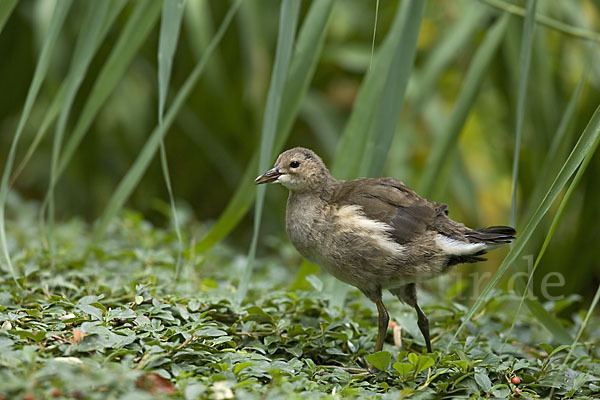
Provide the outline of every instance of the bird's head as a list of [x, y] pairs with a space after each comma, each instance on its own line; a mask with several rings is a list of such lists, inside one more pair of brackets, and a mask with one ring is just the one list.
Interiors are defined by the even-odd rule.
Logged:
[[255, 184], [272, 183], [280, 183], [291, 191], [298, 192], [317, 190], [332, 178], [327, 168], [319, 156], [312, 151], [308, 149], [300, 147], [295, 147], [280, 154], [273, 168], [267, 171], [255, 179]]

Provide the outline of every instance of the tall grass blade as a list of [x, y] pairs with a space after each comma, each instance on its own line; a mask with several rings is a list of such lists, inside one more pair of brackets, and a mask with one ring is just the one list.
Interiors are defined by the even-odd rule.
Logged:
[[156, 23], [161, 9], [161, 3], [157, 1], [141, 2], [136, 3], [133, 11], [110, 54], [103, 66], [89, 94], [74, 128], [72, 133], [66, 141], [56, 176], [57, 181], [74, 155], [77, 148], [90, 127], [101, 107], [112, 92], [125, 73], [127, 68]]
[[[253, 180], [256, 176], [256, 172], [258, 168], [258, 153], [255, 153], [247, 165], [238, 188], [224, 210], [221, 214], [216, 222], [211, 228], [195, 246], [194, 251], [200, 254], [206, 252], [231, 232], [248, 211], [250, 206], [254, 200], [256, 195], [256, 191], [252, 184]], [[281, 148], [283, 143], [279, 146], [273, 146], [276, 148]], [[251, 184], [245, 183], [250, 182]]]
[[[531, 313], [535, 316], [554, 337], [560, 344], [568, 344], [573, 342], [573, 338], [566, 328], [535, 299], [526, 297], [535, 272], [556, 229], [570, 198], [582, 177], [591, 156], [591, 154], [586, 157], [560, 203], [551, 225], [526, 283], [521, 278], [515, 281], [516, 289], [523, 294], [521, 302], [524, 300]], [[558, 165], [551, 160], [562, 160], [567, 157], [562, 154], [566, 152], [566, 146], [573, 130], [568, 130], [574, 117], [577, 103], [580, 96], [585, 78], [585, 73], [580, 80], [566, 108], [549, 150], [544, 161], [544, 165], [549, 166], [541, 171], [539, 181], [534, 189], [528, 209], [531, 209], [531, 213], [535, 212], [534, 204], [539, 204], [543, 196], [543, 192], [551, 183], [550, 179], [558, 173]], [[510, 330], [512, 332], [522, 306], [520, 302]]]
[[[333, 0], [322, 0], [324, 1], [313, 2], [305, 18], [297, 38], [293, 56], [282, 97], [280, 112], [277, 128], [278, 132], [289, 132], [299, 112], [301, 105], [304, 100], [318, 63], [319, 57], [323, 49], [327, 28], [333, 5]], [[280, 144], [279, 148], [273, 152], [277, 154], [286, 140], [276, 140], [275, 144]]]
[[164, 111], [170, 79], [173, 62], [173, 58], [177, 47], [178, 40], [184, 8], [184, 0], [163, 0], [162, 16], [159, 40], [158, 57], [158, 78], [159, 96], [158, 109], [159, 123], [162, 123]]
[[134, 163], [121, 181], [108, 203], [103, 213], [98, 220], [89, 248], [97, 244], [99, 240], [104, 234], [110, 222], [117, 214], [140, 180], [158, 149], [161, 140], [167, 133], [177, 114], [191, 93], [203, 71], [209, 58], [219, 43], [230, 24], [232, 19], [243, 0], [237, 0], [229, 9], [210, 45], [202, 58], [196, 65], [176, 95], [164, 118], [163, 124], [156, 126], [140, 152]]
[[407, 96], [411, 97], [411, 108], [417, 111], [421, 110], [424, 103], [431, 95], [435, 89], [441, 75], [444, 72], [451, 61], [456, 58], [457, 53], [468, 46], [469, 42], [473, 39], [476, 30], [482, 23], [488, 15], [486, 8], [475, 3], [469, 3], [469, 6], [465, 8], [464, 15], [455, 22], [444, 34], [436, 45], [432, 50], [415, 82], [415, 86], [409, 85]]
[[[600, 33], [593, 30], [589, 30], [586, 28], [590, 25], [594, 26], [594, 22], [588, 19], [588, 14], [583, 7], [580, 11], [576, 6], [579, 4], [568, 2], [561, 2], [556, 4], [559, 8], [558, 13], [568, 18], [569, 20], [582, 28], [574, 27], [582, 36], [577, 36], [581, 38], [582, 37], [593, 38], [596, 42], [589, 40], [584, 43], [585, 48], [587, 55], [584, 59], [588, 69], [590, 70], [592, 79], [591, 81], [597, 89], [600, 87], [600, 55], [598, 51], [598, 45], [600, 42]], [[598, 9], [598, 3], [596, 0], [596, 9]], [[567, 27], [571, 27], [570, 25], [566, 25]]]
[[525, 227], [517, 236], [513, 246], [496, 272], [465, 316], [463, 321], [455, 333], [454, 341], [460, 332], [478, 309], [486, 302], [491, 291], [495, 286], [503, 275], [517, 258], [525, 247], [539, 223], [563, 189], [571, 177], [578, 168], [588, 166], [581, 164], [587, 156], [595, 152], [600, 142], [600, 107], [598, 107], [589, 122], [578, 141], [533, 216], [530, 218]]
[[426, 2], [422, 0], [410, 0], [401, 3], [403, 19], [401, 24], [402, 28], [400, 35], [401, 39], [393, 50], [393, 59], [387, 73], [384, 86], [379, 104], [376, 108], [371, 132], [367, 140], [367, 145], [363, 154], [361, 170], [361, 176], [379, 176], [383, 170], [389, 149], [395, 133], [404, 100], [404, 96], [413, 65], [416, 53], [417, 40]]
[[342, 122], [340, 116], [335, 108], [328, 102], [324, 96], [310, 90], [307, 94], [306, 100], [302, 105], [300, 112], [301, 117], [310, 127], [314, 137], [316, 138], [323, 150], [324, 155], [328, 158], [334, 155], [339, 137]]
[[25, 154], [14, 171], [11, 177], [10, 182], [11, 186], [14, 183], [28, 163], [51, 126], [56, 120], [59, 114], [65, 98], [66, 88], [66, 82], [63, 82], [57, 93], [54, 96], [52, 102], [47, 110], [41, 123], [37, 130], [35, 135]]
[[[532, 283], [535, 272], [555, 232], [567, 206], [576, 188], [580, 182], [594, 154], [595, 153], [588, 153], [582, 163], [566, 191], [554, 216], [550, 227], [535, 261], [532, 269], [528, 277], [527, 283], [523, 288], [523, 293], [508, 334], [506, 337], [506, 342], [511, 335], [519, 315], [520, 311], [528, 293], [528, 289]], [[563, 332], [555, 328], [556, 322], [546, 323], [547, 317], [540, 319], [538, 314], [538, 318], [553, 334], [556, 330], [556, 335], [561, 343], [565, 344], [562, 339], [566, 339]]]
[[563, 113], [558, 127], [554, 135], [549, 149], [546, 154], [543, 164], [548, 167], [541, 170], [536, 178], [537, 183], [534, 188], [527, 205], [527, 210], [530, 216], [535, 210], [535, 205], [539, 203], [544, 194], [544, 192], [552, 182], [552, 177], [556, 175], [561, 164], [555, 161], [558, 160], [562, 161], [567, 157], [568, 145], [575, 131], [572, 126], [574, 119], [575, 121], [577, 103], [580, 98], [583, 87], [585, 73], [579, 81]]
[[[568, 344], [573, 341], [573, 337], [566, 328], [562, 325], [560, 321], [544, 308], [542, 304], [536, 299], [531, 299], [526, 297], [525, 300], [527, 307], [539, 322], [550, 332], [551, 332], [555, 340], [561, 344]], [[526, 284], [520, 280], [516, 280], [515, 283], [517, 290], [523, 293], [526, 291]]]
[[362, 82], [357, 96], [355, 100], [352, 112], [340, 139], [331, 170], [333, 175], [339, 179], [350, 179], [359, 176], [362, 160], [362, 156], [367, 140], [374, 114], [374, 104], [378, 104], [394, 55], [394, 50], [401, 40], [401, 33], [403, 29], [403, 8], [398, 6], [393, 23], [385, 39], [377, 52], [371, 68], [367, 72]]
[[371, 54], [369, 66], [369, 71], [371, 68], [374, 54], [375, 42], [376, 34], [377, 30], [377, 26], [379, 9], [379, 0], [376, 0], [375, 11], [375, 17], [373, 31], [371, 47]]
[[[562, 365], [566, 366], [568, 361], [576, 350], [576, 346], [580, 339], [583, 332], [587, 326], [595, 308], [600, 300], [600, 286], [599, 286], [590, 305], [582, 323], [576, 335], [575, 339], [572, 340], [570, 347], [569, 352], [563, 361]], [[555, 387], [553, 387], [548, 398], [553, 399], [554, 397]], [[588, 355], [582, 352], [583, 357]]]
[[431, 196], [438, 177], [452, 151], [456, 146], [458, 139], [479, 92], [487, 72], [507, 29], [510, 16], [505, 13], [487, 33], [484, 40], [474, 56], [465, 77], [463, 86], [459, 94], [454, 108], [447, 122], [443, 124], [442, 131], [438, 134], [419, 183], [417, 191], [426, 197]]
[[[177, 45], [184, 7], [184, 0], [163, 0], [163, 7], [160, 34], [158, 56], [158, 69], [159, 99], [158, 116], [159, 124], [163, 124], [163, 117], [169, 83], [172, 69], [173, 59]], [[174, 227], [178, 241], [179, 247], [175, 270], [175, 277], [174, 281], [177, 282], [180, 272], [183, 249], [183, 240], [177, 214], [171, 181], [169, 172], [168, 163], [164, 140], [160, 140], [160, 152], [161, 166], [168, 193]]]
[[184, 106], [177, 117], [177, 124], [183, 131], [198, 147], [199, 151], [202, 151], [204, 156], [212, 163], [214, 168], [220, 175], [220, 179], [227, 184], [230, 189], [236, 189], [238, 183], [241, 179], [242, 171], [239, 160], [235, 158], [231, 151], [220, 141], [218, 135], [209, 129], [190, 108]]
[[[312, 3], [298, 36], [290, 69], [282, 97], [277, 130], [278, 134], [273, 147], [272, 159], [281, 150], [289, 135], [290, 131], [307, 91], [323, 47], [327, 25], [331, 13], [332, 5], [332, 0], [321, 0]], [[205, 236], [195, 245], [195, 251], [199, 253], [205, 252], [226, 236], [237, 224], [246, 213], [257, 193], [253, 183], [258, 167], [258, 154], [255, 153], [248, 165], [236, 192], [215, 224]]]
[[[95, 51], [95, 44], [101, 32], [110, 3], [106, 1], [88, 3], [88, 12], [82, 24], [82, 30], [77, 41], [73, 56], [72, 62], [66, 80], [67, 80], [65, 98], [58, 120], [52, 148], [52, 152], [50, 172], [51, 182], [55, 182], [62, 143], [71, 109], [75, 97], [84, 78]], [[53, 259], [55, 252], [54, 221], [54, 189], [55, 185], [51, 183], [49, 186], [47, 195], [48, 213], [48, 236], [51, 258]]]
[[[263, 122], [258, 169], [257, 174], [266, 171], [272, 163], [272, 155], [285, 83], [294, 45], [295, 33], [299, 15], [300, 1], [296, 0], [283, 0], [281, 7], [277, 45], [274, 63]], [[253, 234], [246, 266], [238, 287], [237, 296], [238, 304], [245, 298], [252, 272], [259, 235], [266, 186], [262, 185], [257, 187]]]
[[[556, 340], [562, 344], [568, 344], [573, 342], [572, 336], [555, 317], [550, 314], [538, 301], [527, 297], [527, 291], [532, 281], [535, 272], [546, 250], [570, 199], [580, 180], [593, 154], [589, 154], [584, 160], [582, 165], [577, 172], [562, 200], [552, 222], [543, 244], [539, 252], [527, 282], [523, 283], [521, 279], [516, 281], [516, 288], [523, 294], [507, 338], [510, 336], [516, 322], [524, 300], [532, 314], [551, 332]], [[563, 156], [558, 156], [570, 135], [567, 135], [568, 127], [575, 114], [576, 105], [579, 98], [585, 79], [585, 74], [580, 80], [566, 108], [543, 165], [550, 166], [541, 172], [540, 182], [536, 186], [532, 195], [531, 205], [539, 203], [544, 189], [550, 185], [549, 178], [558, 172], [551, 161], [556, 159], [563, 160]]]
[[523, 26], [523, 33], [521, 45], [518, 92], [518, 98], [516, 114], [516, 129], [515, 146], [513, 160], [513, 173], [511, 211], [510, 222], [511, 226], [516, 226], [517, 210], [517, 188], [519, 169], [520, 150], [522, 137], [523, 126], [526, 104], [526, 99], [529, 77], [533, 41], [534, 37], [535, 20], [537, 0], [527, 0], [526, 7], [526, 14]]
[[[184, 26], [186, 29], [186, 39], [190, 41], [190, 49], [198, 60], [202, 55], [214, 34], [214, 29], [212, 21], [210, 5], [208, 0], [187, 1], [184, 16]], [[226, 72], [221, 55], [216, 51], [206, 68], [205, 74], [207, 83], [210, 84], [214, 92], [222, 96], [227, 91], [227, 80], [225, 77]]]
[[[11, 185], [16, 180], [31, 158], [36, 150], [50, 127], [58, 116], [65, 98], [66, 86], [66, 82], [63, 82], [58, 91], [54, 97], [50, 106], [46, 112], [33, 140], [22, 159], [12, 174], [10, 181]], [[126, 3], [126, 0], [111, 0], [105, 24], [103, 26], [102, 31], [95, 44], [94, 53], [98, 47], [101, 44], [113, 23], [122, 10]]]
[[[584, 28], [571, 25], [539, 13], [536, 16], [536, 22], [547, 27], [576, 38], [591, 41], [600, 42], [600, 35], [598, 32]], [[511, 14], [522, 17], [526, 17], [527, 11], [515, 4], [512, 4], [502, 0], [478, 0], [490, 6]], [[567, 5], [571, 2], [558, 2], [557, 5]]]
[[583, 332], [587, 326], [590, 318], [592, 315], [597, 305], [600, 300], [600, 286], [599, 286], [590, 305], [582, 323], [570, 348], [569, 352], [563, 361], [563, 365], [566, 365], [575, 350], [575, 348], [580, 339]]
[[9, 188], [8, 184], [19, 140], [37, 97], [39, 90], [48, 70], [54, 47], [57, 42], [57, 38], [71, 5], [72, 0], [65, 0], [57, 3], [52, 18], [49, 30], [45, 39], [40, 56], [37, 63], [33, 78], [28, 91], [23, 111], [20, 117], [16, 132], [12, 142], [4, 169], [0, 186], [0, 244], [5, 261], [12, 276], [16, 283], [16, 277], [8, 250], [5, 227], [5, 206]]
[[12, 12], [18, 1], [19, 0], [3, 0], [0, 4], [0, 33], [1, 33], [6, 22], [12, 13]]

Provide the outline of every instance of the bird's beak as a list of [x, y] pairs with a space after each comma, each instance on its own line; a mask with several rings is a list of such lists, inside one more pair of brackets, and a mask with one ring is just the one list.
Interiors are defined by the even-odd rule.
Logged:
[[258, 185], [259, 184], [270, 183], [274, 182], [278, 179], [281, 174], [279, 171], [277, 166], [276, 166], [271, 169], [267, 171], [263, 174], [259, 176], [255, 179], [254, 183]]

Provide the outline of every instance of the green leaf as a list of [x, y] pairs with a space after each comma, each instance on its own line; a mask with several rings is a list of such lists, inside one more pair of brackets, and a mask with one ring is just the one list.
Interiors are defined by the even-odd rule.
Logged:
[[22, 338], [26, 339], [30, 339], [37, 343], [39, 343], [43, 341], [46, 337], [47, 332], [41, 331], [33, 332], [22, 330], [10, 330], [9, 332], [16, 335], [20, 336]]
[[569, 345], [560, 345], [555, 348], [548, 354], [548, 358], [552, 358], [555, 355], [561, 351], [569, 348], [571, 346]]
[[397, 362], [392, 365], [392, 366], [398, 373], [404, 377], [406, 377], [410, 376], [415, 366], [409, 363], [401, 362], [403, 363]]
[[389, 367], [391, 360], [391, 353], [384, 351], [380, 351], [375, 353], [370, 354], [365, 357], [368, 362], [379, 370], [382, 371], [386, 371]]
[[213, 328], [201, 328], [203, 329], [198, 329], [194, 334], [195, 336], [204, 337], [216, 337], [225, 336], [228, 334], [224, 331], [219, 329]]
[[434, 365], [435, 363], [434, 359], [428, 356], [421, 355], [418, 358], [415, 369], [416, 373], [418, 373], [427, 369]]
[[257, 306], [250, 306], [244, 310], [248, 313], [248, 317], [246, 317], [246, 319], [251, 320], [255, 320], [263, 322], [268, 322], [273, 323], [274, 321], [273, 317], [265, 312], [263, 309]]
[[101, 310], [96, 307], [93, 306], [88, 304], [79, 304], [77, 307], [82, 311], [87, 314], [95, 318], [93, 319], [99, 320], [103, 320], [103, 314]]
[[456, 361], [451, 361], [450, 363], [460, 369], [461, 372], [465, 373], [468, 371], [469, 365], [468, 361], [466, 360], [454, 360]]
[[255, 363], [251, 362], [242, 362], [235, 365], [233, 371], [236, 375], [241, 371], [246, 368], [255, 365]]
[[474, 376], [475, 380], [477, 384], [483, 392], [488, 393], [491, 391], [492, 384], [488, 376], [485, 372], [477, 372]]
[[[275, 58], [263, 121], [261, 137], [260, 152], [257, 176], [267, 170], [272, 164], [272, 157], [283, 92], [294, 45], [295, 33], [299, 15], [300, 2], [292, 0], [284, 0], [281, 5], [277, 45]], [[240, 281], [236, 297], [238, 304], [245, 298], [252, 273], [256, 250], [258, 242], [266, 189], [266, 185], [260, 185], [257, 189], [254, 218], [253, 233], [245, 269]]]
[[304, 260], [301, 265], [297, 273], [293, 284], [291, 285], [290, 290], [305, 290], [309, 289], [311, 285], [305, 278], [311, 275], [315, 275], [320, 271], [320, 267], [305, 260]]
[[320, 292], [322, 291], [323, 287], [323, 283], [316, 275], [312, 274], [305, 277], [306, 281], [307, 281], [312, 285], [314, 289]]
[[418, 363], [418, 355], [414, 353], [409, 353], [408, 355], [408, 359], [409, 363], [416, 367]]

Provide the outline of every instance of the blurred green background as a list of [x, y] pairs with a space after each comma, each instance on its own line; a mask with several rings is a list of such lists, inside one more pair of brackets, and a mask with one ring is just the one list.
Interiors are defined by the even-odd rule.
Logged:
[[[525, 13], [526, 1], [435, 0], [427, 2], [419, 29], [415, 58], [398, 121], [382, 175], [394, 176], [428, 197], [448, 204], [452, 217], [474, 227], [510, 223], [512, 169], [520, 80], [523, 17], [511, 14], [478, 79], [470, 72], [487, 37], [506, 12]], [[260, 152], [262, 126], [278, 35], [280, 0], [244, 0], [170, 129], [165, 143], [172, 186], [178, 209], [190, 211], [204, 229], [194, 237], [186, 237], [187, 242], [200, 242], [241, 186], [249, 184], [259, 171], [250, 160]], [[543, 17], [534, 30], [525, 105], [518, 177], [517, 229], [521, 232], [600, 103], [600, 0], [538, 0], [537, 13]], [[158, 52], [162, 1], [115, 1], [110, 6], [116, 13], [94, 55], [77, 92], [66, 124], [65, 141], [69, 139], [88, 100], [94, 97], [94, 85], [137, 9], [146, 8], [148, 27], [117, 85], [111, 90], [57, 185], [54, 193], [57, 222], [80, 216], [93, 223], [103, 212], [115, 190], [158, 123]], [[299, 145], [312, 148], [331, 166], [342, 157], [346, 163], [359, 163], [359, 155], [342, 151], [341, 138], [363, 82], [392, 26], [401, 1], [344, 0], [331, 3], [323, 45], [310, 83], [283, 149]], [[3, 1], [4, 25], [0, 33], [0, 83], [0, 159], [7, 160], [41, 50], [50, 28], [58, 0]], [[566, 277], [565, 287], [551, 288], [551, 294], [577, 294], [590, 299], [600, 282], [597, 242], [600, 237], [600, 157], [594, 156], [574, 194], [535, 276], [541, 277], [554, 270]], [[22, 201], [42, 201], [47, 194], [56, 118], [51, 119], [34, 154], [22, 164], [70, 73], [71, 60], [90, 5], [91, 1], [74, 1], [54, 45], [47, 74], [20, 139], [12, 172], [13, 189]], [[217, 0], [187, 0], [173, 62], [167, 108], [209, 44], [233, 2]], [[158, 153], [125, 204], [160, 226], [171, 223], [168, 195]], [[274, 251], [284, 240], [285, 189], [270, 186], [267, 193], [258, 255]], [[247, 204], [237, 209], [245, 218], [230, 221], [236, 227], [226, 240], [230, 245], [246, 253], [252, 236], [253, 212], [244, 213]], [[554, 205], [522, 252], [536, 257], [558, 205]], [[474, 268], [494, 271], [507, 252], [498, 251], [484, 265], [460, 267], [466, 274]], [[446, 156], [439, 169], [430, 168], [436, 142]], [[314, 1], [301, 3], [298, 30], [302, 26]], [[471, 101], [460, 104], [459, 95], [471, 87]], [[440, 143], [451, 136], [452, 126], [457, 135], [444, 148]], [[424, 184], [424, 172], [428, 169], [435, 174]], [[9, 208], [8, 219], [14, 218], [19, 207]]]

